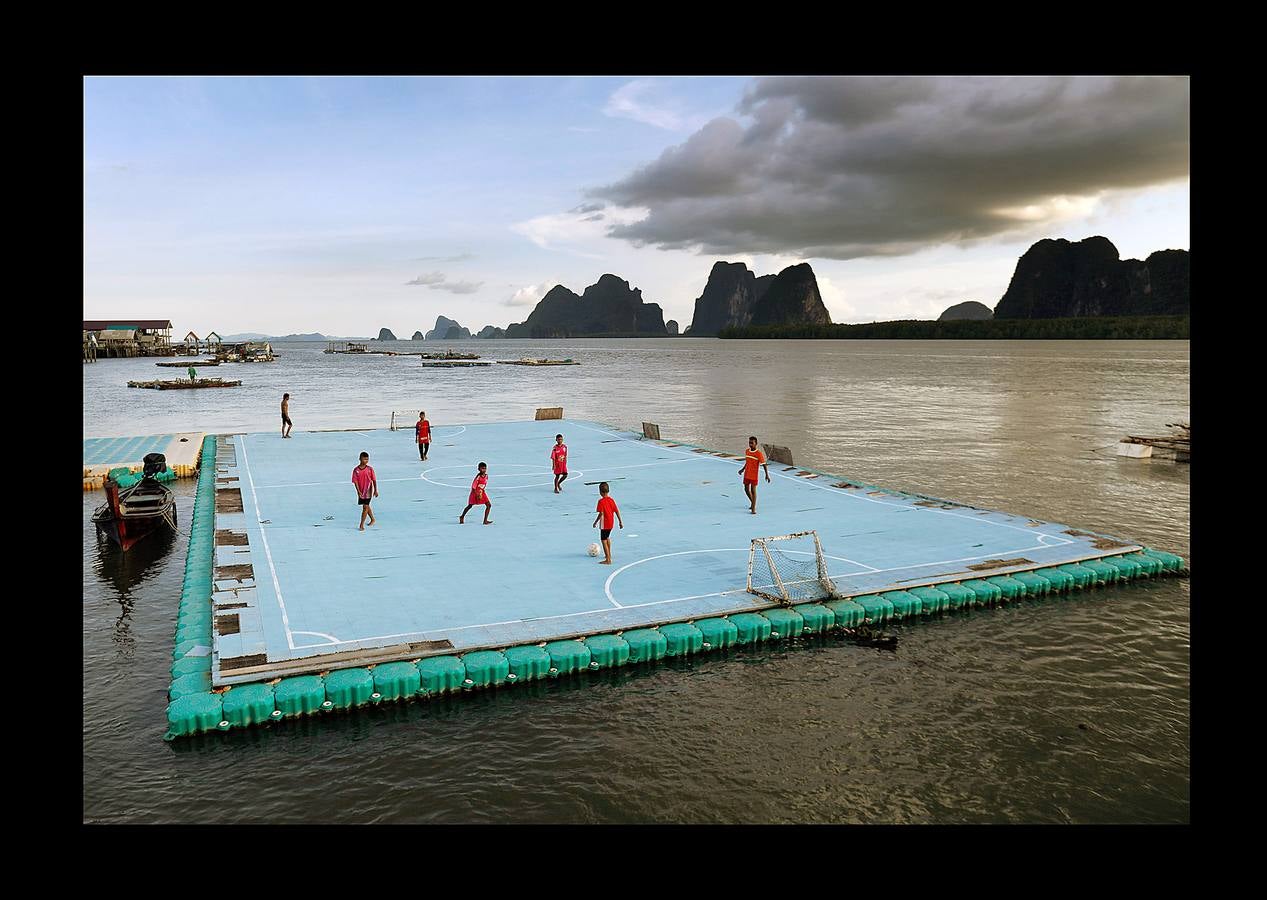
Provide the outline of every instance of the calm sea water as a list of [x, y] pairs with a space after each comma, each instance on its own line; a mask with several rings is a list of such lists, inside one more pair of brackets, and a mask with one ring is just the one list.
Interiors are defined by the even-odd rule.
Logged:
[[[895, 653], [832, 638], [710, 655], [683, 661], [169, 743], [161, 740], [186, 540], [169, 537], [145, 541], [126, 556], [97, 542], [89, 516], [102, 494], [84, 493], [84, 819], [95, 822], [1036, 823], [1188, 822], [1189, 818], [1189, 582], [1175, 578], [893, 626]], [[199, 373], [243, 379], [241, 388], [187, 392], [129, 391], [128, 379], [175, 377], [149, 360], [105, 360], [84, 367], [84, 437], [188, 431], [268, 430], [278, 427], [280, 394], [290, 391], [295, 429], [385, 427], [396, 409], [413, 421], [424, 408], [434, 425], [530, 418], [536, 406], [563, 405], [567, 415], [639, 430], [640, 421], [658, 422], [664, 436], [738, 452], [748, 434], [791, 447], [798, 463], [864, 481], [1075, 525], [1189, 556], [1189, 468], [1169, 461], [1119, 459], [1110, 447], [1124, 433], [1158, 432], [1189, 415], [1189, 342], [732, 342], [681, 339], [637, 341], [459, 342], [441, 344], [495, 358], [573, 356], [578, 367], [426, 370], [415, 359], [322, 354], [322, 345], [280, 345], [276, 364], [225, 365]], [[191, 520], [193, 481], [176, 485], [182, 529]]]

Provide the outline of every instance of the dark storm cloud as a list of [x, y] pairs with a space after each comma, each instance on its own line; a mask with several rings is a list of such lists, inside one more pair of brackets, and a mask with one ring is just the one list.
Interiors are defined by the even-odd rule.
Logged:
[[587, 191], [590, 197], [651, 211], [641, 222], [613, 226], [608, 233], [635, 243], [721, 254], [766, 253], [842, 259], [905, 253], [944, 242], [971, 242], [1056, 218], [1073, 203], [1109, 190], [1140, 188], [1185, 177], [1188, 172], [1188, 79], [1184, 77], [778, 77], [759, 79], [749, 86], [737, 109], [750, 123], [720, 117], [617, 183]]

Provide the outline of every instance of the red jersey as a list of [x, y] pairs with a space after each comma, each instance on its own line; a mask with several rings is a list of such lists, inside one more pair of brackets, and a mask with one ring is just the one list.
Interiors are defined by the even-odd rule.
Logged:
[[565, 444], [556, 444], [552, 450], [551, 455], [553, 466], [553, 474], [563, 474], [567, 473], [567, 448]]
[[431, 438], [431, 427], [428, 420], [420, 420], [415, 427], [417, 443], [429, 443]]
[[595, 510], [603, 514], [602, 523], [602, 528], [607, 529], [612, 528], [615, 520], [615, 516], [618, 511], [618, 507], [614, 500], [610, 496], [600, 497]]
[[474, 503], [483, 503], [486, 498], [485, 489], [488, 479], [487, 474], [477, 474], [472, 483], [469, 502]]
[[370, 466], [361, 467], [359, 465], [352, 470], [352, 482], [356, 486], [359, 498], [367, 498], [372, 496], [373, 489], [376, 483], [376, 477], [373, 468]]
[[755, 482], [758, 480], [758, 470], [760, 466], [766, 463], [766, 456], [760, 449], [752, 450], [745, 449], [745, 458], [744, 481]]

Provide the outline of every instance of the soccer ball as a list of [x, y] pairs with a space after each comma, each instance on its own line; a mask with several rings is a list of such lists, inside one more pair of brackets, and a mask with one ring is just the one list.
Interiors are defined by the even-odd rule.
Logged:
[[597, 543], [591, 543], [588, 547], [587, 552], [589, 556], [593, 557], [597, 557], [600, 552], [600, 545]]

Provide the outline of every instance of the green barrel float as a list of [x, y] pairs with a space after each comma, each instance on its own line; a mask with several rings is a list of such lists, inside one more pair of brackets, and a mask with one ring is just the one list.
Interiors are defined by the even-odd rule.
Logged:
[[421, 679], [418, 667], [415, 663], [403, 661], [378, 664], [374, 667], [372, 673], [374, 684], [374, 691], [380, 694], [383, 700], [396, 700], [413, 697], [421, 687]]
[[835, 625], [835, 616], [831, 609], [824, 604], [812, 603], [795, 605], [792, 609], [803, 617], [802, 634], [811, 634], [824, 633]]
[[930, 586], [921, 586], [910, 588], [908, 592], [920, 600], [923, 615], [946, 611], [950, 608], [950, 597], [938, 587]]
[[976, 602], [976, 593], [958, 582], [937, 584], [937, 589], [947, 596], [948, 609], [954, 610], [972, 607]]
[[466, 680], [471, 682], [468, 687], [486, 687], [504, 684], [510, 669], [509, 663], [502, 653], [495, 651], [478, 651], [462, 655], [462, 660], [466, 673]]
[[466, 678], [465, 666], [462, 660], [455, 656], [424, 657], [417, 663], [420, 679], [420, 692], [431, 695], [459, 690]]
[[770, 638], [775, 639], [788, 639], [800, 635], [804, 626], [804, 621], [800, 614], [791, 609], [776, 608], [763, 611], [760, 615], [764, 616], [771, 624]]
[[833, 612], [833, 624], [838, 627], [852, 628], [862, 624], [866, 616], [866, 610], [853, 599], [838, 599], [825, 602], [824, 605]]
[[575, 640], [551, 641], [545, 645], [544, 650], [551, 656], [551, 667], [560, 675], [568, 674], [588, 668], [591, 658], [590, 650], [583, 642]]
[[204, 644], [210, 643], [211, 637], [211, 626], [209, 618], [205, 619], [195, 619], [177, 628], [175, 639], [177, 643], [201, 639]]
[[210, 655], [196, 657], [187, 655], [174, 661], [170, 669], [172, 679], [195, 672], [211, 672], [212, 660]]
[[891, 601], [880, 595], [863, 595], [853, 599], [862, 606], [865, 612], [864, 624], [880, 624], [890, 621], [894, 618], [894, 607]]
[[180, 659], [199, 647], [207, 647], [209, 650], [209, 642], [205, 640], [186, 640], [177, 643], [173, 651], [173, 659]]
[[323, 678], [314, 675], [287, 677], [274, 686], [274, 695], [276, 707], [284, 716], [290, 717], [318, 712], [326, 699]]
[[1112, 584], [1118, 580], [1118, 572], [1116, 568], [1108, 565], [1098, 559], [1082, 561], [1081, 565], [1095, 573], [1095, 584]]
[[630, 650], [629, 662], [636, 663], [659, 660], [664, 657], [667, 651], [667, 640], [657, 629], [632, 629], [622, 633], [621, 637], [626, 641]]
[[993, 584], [1000, 588], [1003, 600], [1010, 601], [1022, 598], [1025, 593], [1025, 585], [1013, 578], [1007, 575], [991, 576], [985, 580], [989, 583]]
[[1141, 574], [1146, 577], [1154, 576], [1162, 571], [1161, 561], [1142, 552], [1133, 552], [1119, 558], [1126, 559], [1136, 562], [1141, 568]]
[[1072, 589], [1075, 585], [1075, 579], [1071, 574], [1057, 567], [1048, 567], [1036, 570], [1035, 574], [1040, 575], [1048, 580], [1051, 592], [1063, 592]]
[[336, 709], [347, 709], [359, 706], [369, 702], [371, 694], [375, 692], [375, 683], [373, 673], [366, 668], [349, 668], [330, 672], [325, 678], [325, 689], [327, 698]]
[[657, 629], [664, 637], [666, 642], [665, 655], [670, 657], [683, 656], [702, 651], [703, 645], [703, 635], [700, 629], [689, 623], [676, 623], [661, 626]]
[[1003, 593], [1001, 588], [982, 579], [970, 579], [960, 583], [965, 587], [973, 591], [976, 596], [976, 604], [982, 606], [988, 606], [1003, 600]]
[[1011, 577], [1024, 585], [1027, 596], [1038, 597], [1045, 596], [1051, 591], [1051, 584], [1045, 577], [1031, 571], [1013, 573]]
[[245, 726], [267, 722], [275, 708], [274, 693], [272, 686], [266, 683], [253, 683], [233, 687], [222, 695], [223, 707], [223, 718], [233, 726]]
[[922, 604], [919, 598], [908, 591], [890, 591], [880, 594], [881, 598], [888, 601], [892, 606], [892, 617], [897, 620], [920, 614], [922, 610]]
[[1142, 567], [1137, 563], [1122, 556], [1118, 556], [1106, 557], [1102, 559], [1102, 562], [1117, 569], [1119, 581], [1133, 580], [1139, 577], [1142, 573]]
[[[508, 682], [525, 681], [545, 677], [551, 666], [551, 656], [540, 647], [535, 645], [509, 647], [503, 653], [509, 664]], [[420, 664], [420, 669], [427, 660]]]
[[1056, 567], [1058, 570], [1066, 573], [1073, 577], [1074, 581], [1074, 586], [1079, 589], [1085, 588], [1095, 583], [1096, 576], [1095, 572], [1077, 563], [1070, 563]]
[[199, 671], [180, 676], [172, 680], [168, 694], [170, 701], [190, 694], [210, 692], [212, 685], [210, 671]]
[[628, 643], [622, 637], [612, 634], [592, 636], [585, 638], [584, 642], [591, 652], [591, 668], [609, 668], [623, 665], [629, 661], [630, 652]]
[[703, 649], [709, 650], [726, 648], [737, 643], [738, 639], [738, 629], [732, 622], [725, 618], [711, 618], [698, 620], [694, 623], [703, 636]]
[[223, 719], [222, 710], [222, 700], [220, 695], [209, 693], [187, 694], [169, 703], [167, 710], [169, 737], [189, 735], [205, 731], [215, 730]]
[[737, 645], [746, 645], [769, 639], [771, 634], [771, 622], [763, 616], [753, 613], [730, 614], [727, 619], [737, 628], [736, 641]]

